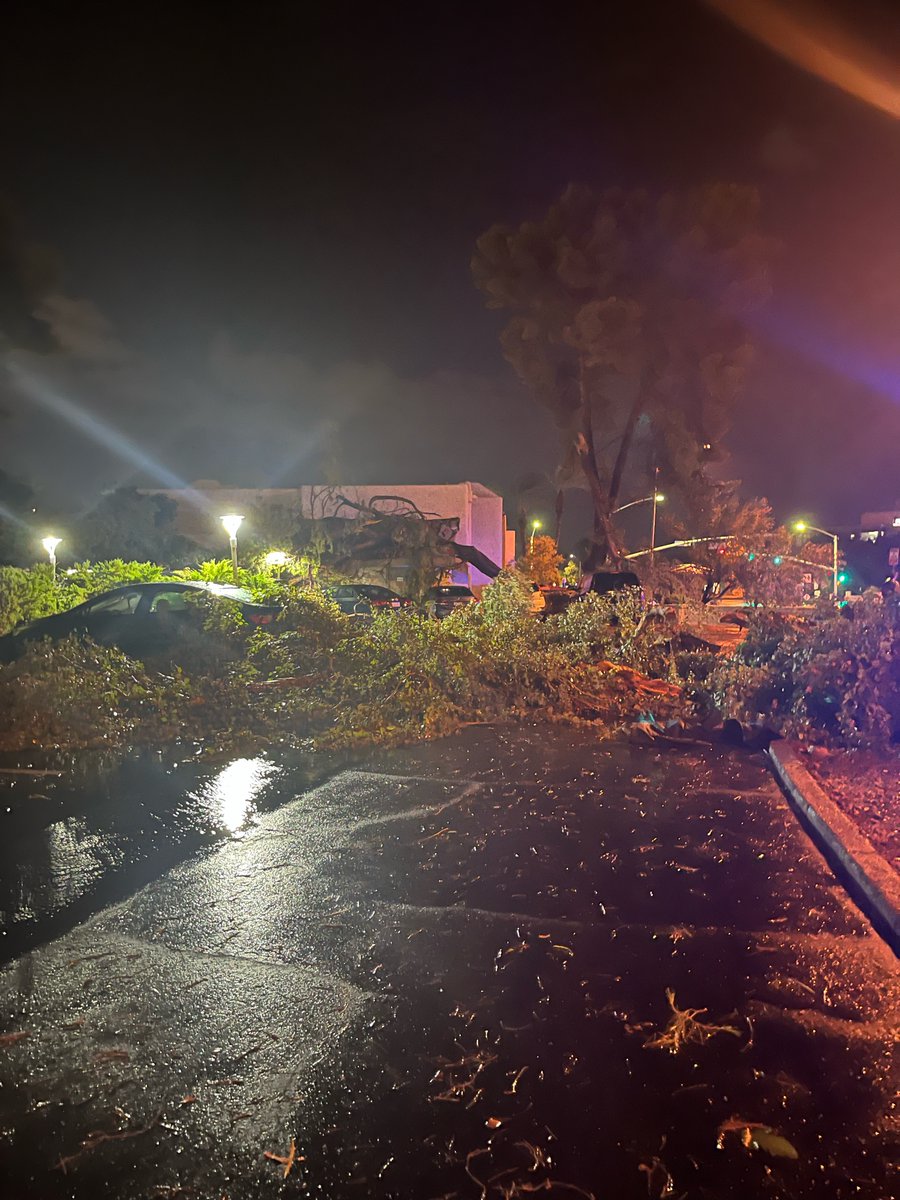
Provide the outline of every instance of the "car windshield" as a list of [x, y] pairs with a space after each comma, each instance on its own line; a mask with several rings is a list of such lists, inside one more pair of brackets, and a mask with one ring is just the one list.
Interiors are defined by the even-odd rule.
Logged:
[[86, 614], [94, 615], [103, 613], [116, 614], [133, 614], [140, 600], [141, 594], [138, 590], [131, 590], [107, 594], [87, 602], [81, 606], [81, 611]]

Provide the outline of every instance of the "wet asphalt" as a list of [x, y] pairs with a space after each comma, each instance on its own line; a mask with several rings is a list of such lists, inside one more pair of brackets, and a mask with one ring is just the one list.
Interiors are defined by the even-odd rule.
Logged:
[[[588, 730], [472, 728], [449, 740], [374, 754], [318, 783], [305, 765], [246, 759], [176, 779], [159, 814], [181, 804], [196, 843], [171, 832], [161, 854], [136, 848], [155, 837], [149, 817], [110, 866], [114, 842], [95, 808], [58, 819], [85, 822], [86, 837], [57, 847], [56, 873], [19, 866], [4, 894], [7, 934], [31, 946], [0, 973], [0, 1171], [10, 1197], [442, 1197], [594, 1196], [597, 1200], [742, 1200], [775, 1197], [886, 1200], [897, 1195], [900, 990], [895, 959], [849, 901], [805, 836], [760, 758], [710, 750], [666, 750], [600, 742]], [[692, 1041], [673, 1047], [668, 989], [678, 1010], [697, 1010]], [[85, 845], [96, 858], [69, 896], [33, 880], [74, 878]], [[117, 801], [124, 811], [145, 795], [138, 782]], [[32, 834], [22, 817], [20, 850]]]

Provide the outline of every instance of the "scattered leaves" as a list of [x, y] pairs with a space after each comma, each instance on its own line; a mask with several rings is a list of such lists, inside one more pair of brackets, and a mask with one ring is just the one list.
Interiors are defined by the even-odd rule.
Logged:
[[798, 1151], [787, 1139], [765, 1124], [745, 1120], [739, 1117], [732, 1117], [720, 1124], [716, 1143], [717, 1149], [724, 1149], [726, 1134], [733, 1133], [739, 1135], [741, 1143], [748, 1150], [759, 1149], [772, 1156], [795, 1160], [799, 1159]]

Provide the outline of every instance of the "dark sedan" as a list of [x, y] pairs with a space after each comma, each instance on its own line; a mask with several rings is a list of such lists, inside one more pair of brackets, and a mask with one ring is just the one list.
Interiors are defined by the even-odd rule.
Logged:
[[213, 602], [228, 600], [239, 603], [244, 619], [250, 624], [265, 626], [273, 621], [279, 610], [274, 607], [254, 603], [246, 590], [229, 585], [187, 581], [126, 584], [98, 595], [71, 609], [26, 623], [0, 639], [0, 661], [12, 661], [32, 642], [45, 638], [60, 639], [74, 633], [88, 636], [101, 645], [116, 646], [128, 654], [140, 656], [166, 651], [187, 628], [198, 628], [201, 622], [192, 598], [206, 597]]
[[325, 589], [325, 594], [338, 605], [342, 612], [358, 616], [368, 616], [376, 612], [412, 607], [412, 601], [383, 586], [368, 584], [344, 584], [331, 587]]
[[441, 620], [455, 610], [476, 602], [476, 597], [469, 587], [462, 585], [454, 585], [438, 585], [429, 589], [426, 595], [426, 610]]

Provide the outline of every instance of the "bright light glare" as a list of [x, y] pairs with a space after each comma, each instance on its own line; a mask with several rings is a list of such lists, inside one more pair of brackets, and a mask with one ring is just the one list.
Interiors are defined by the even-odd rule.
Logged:
[[264, 564], [270, 567], [281, 566], [286, 565], [289, 559], [289, 555], [283, 551], [274, 550], [267, 553], [264, 558]]
[[665, 495], [661, 493], [656, 493], [654, 498], [657, 503], [661, 503], [665, 501]]
[[237, 832], [245, 822], [256, 797], [275, 768], [273, 764], [259, 758], [236, 760], [223, 769], [210, 785], [208, 799], [214, 814], [230, 832]]
[[50, 536], [43, 538], [41, 543], [45, 551], [50, 555], [54, 555], [56, 548], [61, 542], [62, 539], [58, 537]]
[[236, 538], [238, 530], [244, 519], [243, 515], [233, 514], [226, 514], [221, 517], [221, 521], [230, 538]]
[[806, 531], [807, 527], [806, 523], [802, 521], [796, 521], [793, 526], [794, 530], [798, 532], [802, 532]]
[[536, 530], [541, 528], [542, 524], [540, 520], [535, 519], [532, 523], [532, 528]]
[[798, 66], [894, 117], [900, 117], [900, 79], [895, 65], [889, 59], [880, 57], [877, 48], [850, 29], [838, 24], [833, 15], [825, 15], [825, 5], [817, 6], [779, 3], [775, 0], [706, 0], [710, 5], [749, 34]]

